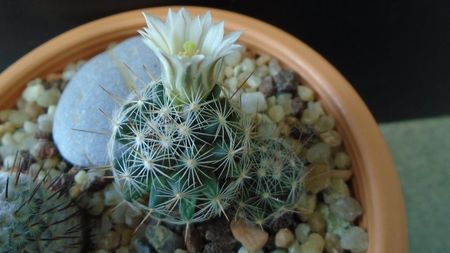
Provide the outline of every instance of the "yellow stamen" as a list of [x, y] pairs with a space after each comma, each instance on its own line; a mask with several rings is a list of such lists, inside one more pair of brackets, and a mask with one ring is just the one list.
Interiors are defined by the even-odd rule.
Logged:
[[183, 45], [183, 51], [180, 51], [178, 54], [179, 56], [184, 57], [191, 57], [198, 53], [199, 51], [196, 44], [194, 42], [190, 41], [186, 41]]

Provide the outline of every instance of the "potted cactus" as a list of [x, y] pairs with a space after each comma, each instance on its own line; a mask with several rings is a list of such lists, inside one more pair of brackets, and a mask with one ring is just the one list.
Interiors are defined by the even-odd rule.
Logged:
[[[95, 245], [90, 244], [80, 227], [57, 229], [53, 237], [59, 243], [74, 245], [74, 253], [82, 249], [120, 252], [154, 250], [161, 252], [214, 252], [221, 251], [259, 252], [263, 249], [296, 252], [340, 252], [344, 249], [354, 252], [379, 252], [396, 247], [398, 252], [405, 252], [405, 240], [403, 212], [386, 212], [392, 208], [402, 210], [401, 197], [388, 153], [370, 114], [343, 78], [321, 58], [300, 42], [268, 25], [243, 16], [215, 10], [212, 15], [201, 8], [192, 8], [196, 16], [183, 9], [176, 12], [161, 7], [144, 14], [148, 26], [140, 30], [142, 45], [123, 51], [117, 50], [133, 39], [124, 42], [87, 62], [75, 75], [67, 69], [62, 76], [63, 84], [58, 87], [62, 93], [32, 83], [24, 92], [18, 106], [34, 112], [45, 108], [43, 116], [35, 115], [34, 119], [15, 112], [0, 114], [0, 124], [4, 117], [13, 121], [0, 125], [3, 143], [14, 143], [14, 147], [0, 148], [0, 155], [31, 146], [33, 138], [24, 137], [16, 132], [53, 133], [52, 141], [65, 161], [51, 157], [42, 162], [45, 170], [53, 165], [74, 178], [65, 181], [45, 179], [42, 171], [34, 175], [36, 167], [24, 168], [3, 161], [2, 168], [29, 172], [31, 176], [22, 175], [24, 185], [47, 186], [39, 196], [58, 194], [53, 185], [59, 183], [69, 185], [70, 210], [85, 210], [97, 225], [90, 230]], [[0, 76], [0, 90], [4, 91], [14, 83], [24, 83], [32, 78], [51, 73], [68, 63], [87, 58], [112, 42], [130, 36], [143, 23], [137, 12], [131, 12], [79, 28], [51, 42], [27, 58], [43, 55], [49, 60], [46, 68], [38, 68], [44, 60], [35, 58], [33, 64], [17, 63]], [[82, 75], [97, 60], [95, 71], [99, 75], [112, 64], [120, 75], [121, 82], [96, 83], [89, 87], [89, 79]], [[354, 170], [353, 191], [362, 205], [364, 212], [353, 197], [347, 183], [351, 176], [349, 156]], [[77, 35], [83, 30], [102, 31], [82, 38]], [[398, 229], [397, 238], [388, 237], [384, 229]], [[4, 98], [17, 96], [18, 89], [9, 89]], [[83, 220], [65, 213], [69, 224]], [[5, 173], [6, 187], [22, 187], [20, 183], [11, 184]], [[30, 149], [36, 164], [42, 155]], [[94, 41], [88, 48], [80, 47], [82, 41]], [[389, 185], [390, 195], [384, 194], [382, 184]], [[122, 24], [113, 29], [101, 30], [113, 23]], [[118, 55], [128, 55], [133, 61], [122, 61]], [[54, 246], [33, 246], [44, 252]], [[3, 106], [11, 105], [15, 99], [5, 99]], [[362, 135], [362, 129], [370, 131], [372, 136]], [[230, 238], [228, 246], [221, 242], [222, 238]], [[45, 240], [46, 229], [37, 234]], [[215, 23], [212, 16], [227, 21]], [[28, 230], [33, 229], [28, 218], [26, 225]], [[20, 248], [11, 245], [5, 252]], [[385, 221], [392, 221], [394, 216], [398, 226]], [[2, 201], [11, 201], [7, 193]], [[245, 23], [251, 26], [244, 34]], [[24, 76], [15, 75], [20, 68]], [[371, 243], [367, 246], [367, 233], [367, 229]], [[110, 62], [103, 62], [105, 57], [111, 57]], [[76, 80], [86, 86], [74, 85]], [[157, 17], [167, 16], [166, 22]], [[225, 34], [224, 27], [233, 32]], [[38, 199], [31, 193], [30, 200]], [[97, 114], [88, 109], [98, 109]]]

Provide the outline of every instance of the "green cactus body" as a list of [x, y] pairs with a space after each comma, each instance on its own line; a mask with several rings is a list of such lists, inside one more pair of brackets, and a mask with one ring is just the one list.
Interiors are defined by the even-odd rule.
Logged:
[[54, 253], [58, 252], [77, 253], [82, 251], [83, 244], [82, 221], [79, 209], [64, 192], [55, 190], [58, 181], [51, 182], [45, 178], [41, 179], [27, 175], [0, 171], [0, 253], [23, 252], [37, 252]]
[[216, 85], [206, 97], [192, 95], [187, 101], [182, 101], [167, 95], [162, 83], [158, 81], [151, 84], [140, 93], [136, 92], [128, 99], [114, 117], [113, 134], [110, 143], [110, 155], [113, 162], [113, 171], [116, 186], [126, 200], [147, 209], [153, 217], [173, 223], [184, 224], [202, 221], [224, 213], [236, 197], [235, 187], [241, 158], [246, 149], [251, 132], [246, 127], [243, 115], [225, 98], [220, 98], [220, 87]]
[[241, 177], [240, 185], [242, 189], [240, 199], [236, 205], [236, 214], [237, 218], [246, 220], [251, 223], [257, 224], [262, 226], [267, 224], [277, 218], [288, 212], [295, 212], [295, 205], [303, 192], [302, 181], [305, 172], [304, 167], [304, 163], [284, 141], [276, 139], [256, 139], [252, 146], [250, 154], [246, 155], [244, 164]]

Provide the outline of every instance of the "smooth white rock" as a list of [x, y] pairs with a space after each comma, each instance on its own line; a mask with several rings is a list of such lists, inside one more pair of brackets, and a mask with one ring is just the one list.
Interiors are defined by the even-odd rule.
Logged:
[[268, 108], [265, 97], [264, 97], [263, 93], [259, 92], [250, 92], [248, 93], [243, 93], [241, 96], [241, 106], [244, 112], [249, 113], [253, 113], [265, 111]]

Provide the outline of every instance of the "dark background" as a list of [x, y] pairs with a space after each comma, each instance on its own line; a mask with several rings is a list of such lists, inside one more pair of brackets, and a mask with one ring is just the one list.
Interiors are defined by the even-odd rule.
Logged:
[[308, 44], [331, 62], [353, 85], [366, 102], [377, 120], [381, 122], [450, 114], [450, 106], [448, 100], [450, 89], [450, 1], [428, 1], [424, 0], [398, 1], [342, 1], [304, 0], [240, 1], [234, 0], [212, 1], [92, 0], [38, 0], [0, 0], [0, 71], [40, 44], [69, 29], [95, 19], [127, 10], [162, 5], [196, 5], [216, 7], [231, 10], [253, 16], [286, 30]]

